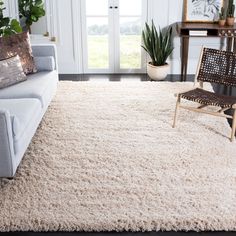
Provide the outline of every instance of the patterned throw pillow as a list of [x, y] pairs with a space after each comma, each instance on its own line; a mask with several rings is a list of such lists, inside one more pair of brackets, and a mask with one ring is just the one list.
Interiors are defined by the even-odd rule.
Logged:
[[19, 55], [23, 69], [23, 70], [25, 74], [29, 74], [37, 72], [37, 71], [33, 58], [32, 49], [30, 44], [29, 35], [27, 32], [23, 32], [23, 33], [11, 35], [9, 36], [0, 37], [0, 49], [1, 47], [0, 54], [0, 60], [4, 60], [4, 59], [17, 55]]
[[12, 85], [26, 80], [27, 78], [23, 71], [23, 70], [19, 56], [18, 55], [4, 60], [2, 60], [0, 62], [0, 88], [4, 88]]

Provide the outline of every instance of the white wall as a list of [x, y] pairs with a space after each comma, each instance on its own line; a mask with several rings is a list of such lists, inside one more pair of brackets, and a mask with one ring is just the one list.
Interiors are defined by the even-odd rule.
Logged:
[[6, 10], [4, 10], [4, 16], [9, 16], [9, 10], [8, 1], [7, 0], [3, 0], [4, 5], [6, 8]]
[[9, 16], [10, 17], [19, 19], [18, 18], [18, 4], [17, 0], [3, 0], [4, 6], [5, 7], [6, 7], [5, 13], [4, 11], [5, 16]]
[[[79, 13], [80, 8], [79, 7], [80, 5], [78, 0], [54, 0], [57, 4], [54, 9], [54, 13], [53, 18], [56, 18], [57, 26], [55, 29], [55, 36], [57, 37], [58, 43], [57, 43], [59, 62], [59, 72], [66, 74], [82, 73], [82, 64], [81, 60], [82, 54], [82, 45], [81, 40], [80, 25], [81, 27]], [[60, 67], [61, 64], [61, 69]]]
[[[41, 17], [38, 21], [33, 23], [31, 27], [32, 34], [38, 34], [42, 35], [46, 33], [48, 31], [47, 26], [47, 12], [45, 8], [45, 16]], [[43, 0], [45, 6], [46, 6], [45, 1], [46, 0]]]
[[42, 35], [46, 33], [47, 31], [47, 20], [46, 16], [42, 17], [41, 17], [38, 22], [32, 24], [31, 28], [32, 34], [38, 34]]
[[[81, 64], [82, 58], [81, 33], [80, 0], [47, 0], [51, 6], [48, 19], [53, 23], [50, 30], [53, 35], [57, 37], [58, 52], [59, 58], [60, 73], [83, 73], [82, 62]], [[182, 20], [183, 10], [183, 0], [147, 0], [149, 5], [149, 20], [154, 19], [155, 24], [164, 27]], [[220, 40], [217, 38], [195, 38], [190, 40], [189, 64], [188, 69], [188, 74], [195, 74], [196, 66], [202, 45], [209, 47], [219, 48]], [[177, 35], [174, 39], [174, 43], [175, 49], [171, 58], [171, 73], [176, 74], [180, 74], [180, 60], [181, 46], [180, 39]], [[11, 8], [5, 12], [11, 16], [14, 16], [16, 9], [15, 2], [18, 0], [3, 0], [7, 3], [6, 6]]]

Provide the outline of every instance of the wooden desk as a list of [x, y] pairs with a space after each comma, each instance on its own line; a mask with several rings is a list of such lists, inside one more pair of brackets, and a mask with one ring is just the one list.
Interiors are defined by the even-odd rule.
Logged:
[[[189, 38], [192, 37], [211, 37], [226, 38], [227, 40], [227, 50], [236, 52], [236, 24], [233, 26], [227, 26], [221, 27], [217, 24], [203, 23], [191, 23], [177, 22], [176, 25], [177, 30], [178, 34], [182, 39], [181, 40], [181, 72], [181, 81], [186, 81], [187, 75], [188, 60], [189, 46]], [[202, 31], [207, 31], [207, 36], [193, 36], [188, 33], [191, 31]]]

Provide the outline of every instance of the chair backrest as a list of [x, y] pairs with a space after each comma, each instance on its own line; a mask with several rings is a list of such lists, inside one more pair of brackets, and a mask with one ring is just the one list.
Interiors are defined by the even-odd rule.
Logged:
[[197, 78], [198, 81], [215, 83], [218, 84], [223, 84], [223, 85], [236, 87], [236, 54], [229, 52], [215, 49], [205, 48], [204, 47], [203, 51]]

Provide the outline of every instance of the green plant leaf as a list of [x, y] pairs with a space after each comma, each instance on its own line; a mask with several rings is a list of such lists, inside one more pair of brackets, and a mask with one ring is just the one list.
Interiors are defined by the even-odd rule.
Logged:
[[21, 18], [25, 18], [25, 22], [28, 28], [34, 23], [32, 22], [37, 22], [41, 17], [45, 16], [44, 3], [42, 0], [19, 0], [19, 10], [20, 16]]
[[10, 21], [10, 18], [5, 17], [5, 18], [0, 19], [0, 27], [6, 26], [9, 25]]
[[11, 24], [11, 29], [15, 31], [17, 33], [23, 32], [22, 31], [22, 29], [19, 22], [15, 19], [12, 20], [10, 26]]
[[154, 66], [158, 66], [165, 65], [166, 61], [173, 51], [172, 38], [172, 27], [170, 27], [166, 30], [161, 30], [160, 27], [158, 32], [157, 30], [153, 21], [153, 19], [150, 27], [147, 22], [146, 24], [145, 22], [145, 27], [143, 31], [142, 32], [142, 39], [143, 43], [142, 48], [147, 52], [151, 59]]
[[2, 0], [0, 0], [0, 37], [9, 35], [22, 32], [22, 29], [19, 22], [15, 19], [12, 19], [12, 20], [8, 17], [3, 17], [3, 10], [6, 9], [2, 6], [4, 5]]

